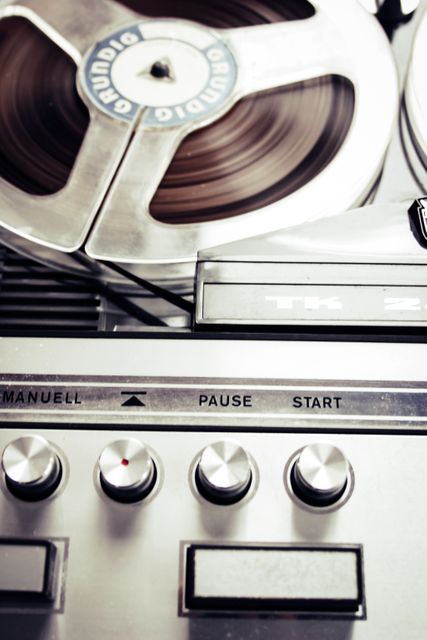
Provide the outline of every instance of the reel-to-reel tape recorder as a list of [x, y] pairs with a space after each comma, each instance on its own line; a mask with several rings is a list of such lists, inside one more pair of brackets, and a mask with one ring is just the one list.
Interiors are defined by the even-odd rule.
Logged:
[[0, 637], [5, 640], [76, 640], [82, 638], [177, 639], [424, 640], [427, 620], [425, 575], [427, 512], [425, 507], [427, 391], [427, 84], [423, 67], [427, 57], [427, 2], [332, 0], [184, 0], [178, 4], [165, 0], [0, 0]]

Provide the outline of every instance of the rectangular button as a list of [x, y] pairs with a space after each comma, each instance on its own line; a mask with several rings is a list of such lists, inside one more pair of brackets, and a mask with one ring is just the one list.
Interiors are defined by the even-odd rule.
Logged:
[[40, 603], [49, 603], [54, 601], [55, 593], [57, 549], [54, 544], [49, 541], [42, 541], [1, 538], [0, 543], [0, 604], [13, 602]]
[[360, 547], [299, 546], [217, 546], [192, 544], [186, 547], [185, 594], [184, 610], [190, 611], [234, 612], [288, 612], [296, 614], [346, 614], [352, 617], [362, 617], [363, 610], [362, 553]]

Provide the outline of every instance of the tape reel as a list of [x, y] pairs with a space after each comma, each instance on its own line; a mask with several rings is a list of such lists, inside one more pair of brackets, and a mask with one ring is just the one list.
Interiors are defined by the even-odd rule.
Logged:
[[[188, 14], [174, 18], [174, 2], [127, 2], [128, 7], [105, 0], [58, 2], [47, 0], [19, 0], [0, 3], [0, 27], [17, 17], [33, 24], [53, 45], [49, 60], [59, 58], [64, 51], [69, 65], [77, 67], [77, 90], [88, 111], [78, 104], [84, 135], [67, 148], [73, 168], [57, 188], [38, 191], [18, 178], [3, 174], [0, 189], [0, 223], [4, 242], [53, 264], [72, 265], [67, 255], [83, 249], [90, 258], [129, 264], [149, 277], [172, 277], [193, 263], [197, 250], [298, 224], [362, 204], [377, 181], [396, 116], [398, 104], [397, 76], [387, 40], [377, 22], [356, 1], [316, 0], [309, 4], [304, 17], [294, 8], [305, 3], [278, 3], [273, 0], [225, 3], [214, 0], [204, 4], [213, 11], [204, 24], [189, 21], [198, 2], [179, 3]], [[239, 6], [258, 18], [243, 17], [251, 26], [217, 27], [211, 22], [229, 17], [229, 24], [238, 24]], [[25, 140], [34, 138], [24, 125], [18, 145], [10, 143], [10, 149], [27, 148]], [[12, 43], [7, 56], [13, 60], [22, 43]], [[37, 90], [37, 80], [21, 90], [26, 95]], [[278, 16], [278, 6], [288, 6], [288, 15]], [[15, 88], [19, 83], [12, 64], [11, 81]], [[61, 135], [49, 130], [54, 143]], [[148, 16], [133, 11], [145, 7]], [[74, 86], [68, 89], [79, 103]], [[32, 180], [35, 170], [27, 159]], [[6, 120], [0, 117], [0, 134]]]
[[421, 189], [427, 192], [427, 84], [425, 76], [425, 62], [427, 58], [427, 9], [425, 9], [418, 26], [414, 41], [405, 90], [405, 108], [403, 118], [403, 130], [405, 146], [410, 164]]

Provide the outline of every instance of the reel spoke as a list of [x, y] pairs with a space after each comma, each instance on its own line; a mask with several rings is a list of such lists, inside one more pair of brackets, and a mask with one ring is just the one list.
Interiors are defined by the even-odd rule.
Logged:
[[128, 143], [132, 129], [132, 125], [117, 126], [117, 123], [100, 113], [94, 113], [75, 164], [65, 187], [52, 195], [35, 198], [13, 186], [4, 180], [0, 180], [0, 225], [13, 230], [22, 237], [38, 242], [46, 246], [68, 252], [76, 251], [84, 240]]
[[244, 96], [262, 91], [335, 73], [346, 75], [343, 65], [343, 53], [342, 38], [330, 20], [322, 11], [318, 11], [313, 17], [302, 20], [222, 30], [223, 37], [235, 55], [239, 69], [239, 78], [237, 90], [240, 96]]
[[141, 16], [114, 2], [107, 0], [75, 0], [68, 2], [60, 0], [56, 2], [47, 2], [43, 0], [15, 0], [17, 1], [0, 9], [0, 17], [20, 16], [27, 19], [31, 22], [62, 49], [78, 64], [88, 48], [104, 33], [133, 22], [137, 19], [141, 21]]
[[[162, 225], [154, 223], [149, 213], [149, 205], [181, 142], [190, 130], [189, 126], [183, 126], [164, 129], [146, 129], [142, 123], [135, 134], [103, 206], [98, 216], [92, 233], [86, 246], [86, 250], [90, 256], [111, 261], [124, 261], [122, 257], [127, 256], [125, 261], [140, 263], [142, 256], [150, 261], [150, 254], [163, 239], [165, 253], [167, 253], [167, 235], [162, 229]], [[154, 243], [153, 233], [159, 236]]]

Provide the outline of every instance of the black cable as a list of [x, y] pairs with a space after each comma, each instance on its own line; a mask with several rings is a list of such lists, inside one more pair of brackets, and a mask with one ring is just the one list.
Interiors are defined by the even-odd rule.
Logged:
[[[103, 282], [98, 274], [90, 275], [82, 274], [67, 274], [50, 268], [47, 274], [37, 271], [37, 266], [35, 263], [33, 268], [27, 264], [27, 272], [40, 275], [47, 275], [51, 278], [63, 283], [84, 282], [91, 287], [94, 292], [104, 296], [109, 301], [124, 312], [146, 325], [157, 327], [168, 327], [167, 323], [130, 301], [127, 296], [118, 292], [110, 285]], [[96, 261], [107, 267], [155, 295], [188, 313], [193, 313], [195, 307], [192, 303], [173, 293], [133, 274], [116, 264], [105, 261]], [[94, 268], [79, 251], [69, 256], [87, 268]]]
[[[84, 281], [93, 291], [102, 295], [120, 309], [144, 324], [150, 326], [165, 327], [169, 326], [165, 322], [141, 308], [113, 289], [108, 285], [95, 278], [87, 276], [83, 274], [77, 274], [72, 276], [53, 270], [49, 270], [49, 277], [65, 284], [75, 281]], [[37, 273], [37, 269], [32, 269], [29, 265], [27, 268], [30, 272]]]
[[191, 302], [174, 293], [156, 285], [128, 271], [115, 263], [99, 260], [99, 262], [108, 268], [118, 273], [124, 277], [157, 296], [186, 312], [190, 313], [194, 313], [194, 304]]
[[[152, 326], [169, 326], [165, 322], [131, 302], [126, 296], [114, 290], [110, 285], [106, 284], [100, 279], [99, 274], [94, 273], [93, 277], [88, 279], [93, 279], [97, 286], [103, 289], [103, 295], [117, 306], [145, 324]], [[94, 263], [85, 256], [82, 252], [79, 251], [72, 254], [71, 257], [79, 264], [90, 270], [94, 268]], [[102, 261], [97, 261], [97, 263]]]
[[116, 306], [141, 322], [149, 326], [165, 327], [169, 326], [164, 321], [148, 312], [132, 302], [126, 297], [112, 289], [110, 286], [105, 284], [100, 281], [94, 281], [96, 286], [102, 295], [110, 301]]

